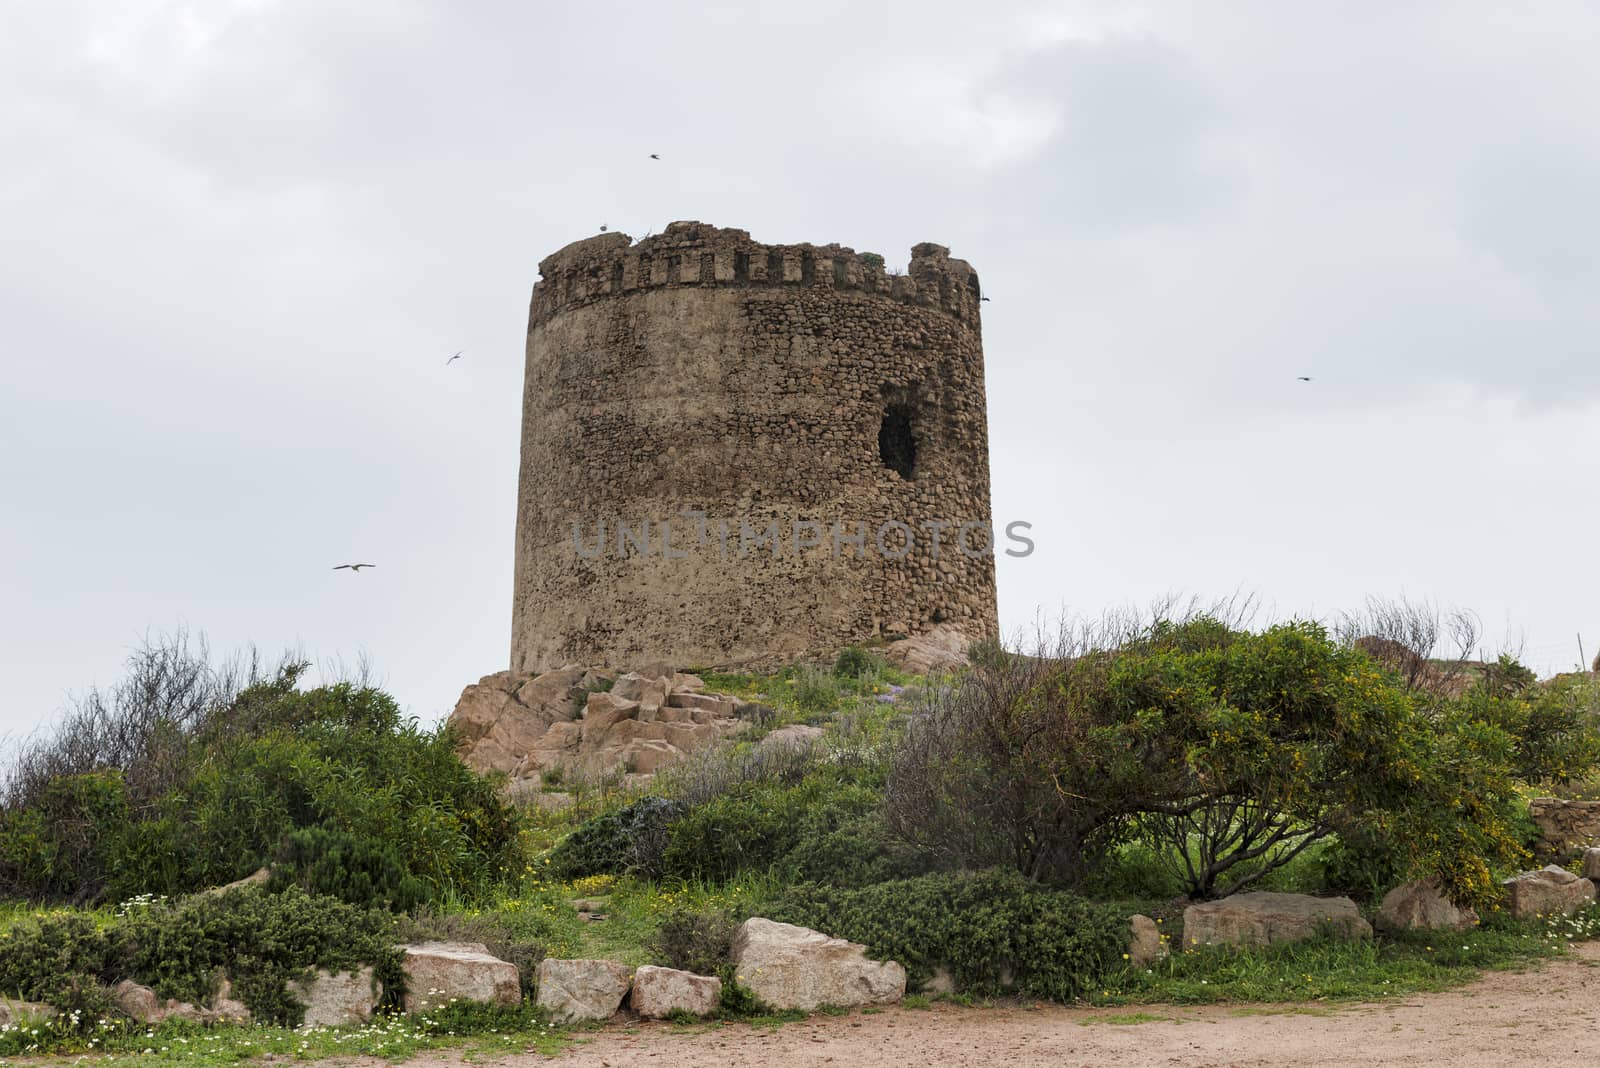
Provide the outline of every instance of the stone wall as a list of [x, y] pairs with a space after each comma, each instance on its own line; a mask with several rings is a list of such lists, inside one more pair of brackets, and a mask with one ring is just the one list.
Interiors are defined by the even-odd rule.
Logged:
[[1535, 798], [1529, 802], [1529, 813], [1540, 834], [1534, 848], [1536, 855], [1542, 859], [1565, 859], [1587, 847], [1600, 845], [1600, 801], [1570, 801], [1553, 798]]
[[911, 635], [951, 622], [975, 639], [997, 631], [978, 278], [971, 267], [938, 245], [918, 244], [904, 276], [838, 245], [759, 245], [745, 232], [682, 221], [636, 243], [616, 232], [576, 242], [542, 261], [530, 309], [517, 530], [511, 669], [530, 673], [577, 661], [625, 667], [658, 657], [682, 666], [756, 665], [823, 653], [876, 636]]

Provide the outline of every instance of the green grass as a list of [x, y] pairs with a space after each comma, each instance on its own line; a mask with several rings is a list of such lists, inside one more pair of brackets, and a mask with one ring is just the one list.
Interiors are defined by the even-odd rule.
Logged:
[[410, 1017], [380, 1016], [364, 1027], [293, 1030], [277, 1027], [206, 1027], [173, 1021], [152, 1029], [121, 1021], [103, 1021], [85, 1034], [63, 1034], [47, 1022], [41, 1026], [0, 1032], [0, 1065], [9, 1064], [8, 1057], [43, 1054], [94, 1056], [96, 1064], [137, 1064], [143, 1068], [157, 1068], [162, 1065], [219, 1066], [259, 1060], [269, 1055], [276, 1059], [314, 1060], [368, 1056], [396, 1063], [425, 1050], [452, 1048], [471, 1054], [502, 1055], [530, 1051], [552, 1056], [569, 1044], [571, 1031], [550, 1024], [539, 1011], [527, 1006], [514, 1010], [460, 1006]]
[[1091, 1003], [1109, 1005], [1151, 1003], [1196, 1004], [1227, 1002], [1282, 1002], [1371, 1000], [1449, 988], [1475, 979], [1482, 971], [1518, 968], [1567, 953], [1572, 941], [1600, 936], [1600, 911], [1594, 909], [1573, 918], [1542, 923], [1518, 923], [1496, 917], [1483, 927], [1463, 932], [1415, 932], [1354, 941], [1327, 938], [1256, 950], [1200, 948], [1170, 956], [1146, 969], [1130, 968], [1109, 978]]

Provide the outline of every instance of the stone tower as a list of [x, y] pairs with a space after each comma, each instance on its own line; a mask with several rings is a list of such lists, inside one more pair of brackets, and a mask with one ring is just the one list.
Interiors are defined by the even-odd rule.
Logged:
[[953, 623], [972, 639], [995, 636], [997, 623], [978, 277], [939, 245], [917, 245], [906, 274], [885, 272], [882, 260], [838, 245], [759, 245], [744, 231], [680, 221], [637, 243], [617, 232], [569, 244], [540, 263], [529, 316], [517, 523], [511, 668], [524, 673], [576, 662], [624, 667], [665, 659], [677, 666], [760, 666]]

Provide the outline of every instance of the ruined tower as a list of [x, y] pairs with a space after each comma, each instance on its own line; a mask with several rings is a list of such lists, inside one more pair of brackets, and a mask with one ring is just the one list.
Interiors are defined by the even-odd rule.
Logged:
[[614, 232], [573, 243], [541, 261], [529, 316], [517, 525], [511, 668], [524, 673], [576, 662], [627, 667], [662, 658], [679, 667], [769, 664], [953, 622], [974, 638], [995, 636], [997, 624], [978, 278], [971, 267], [935, 244], [917, 245], [906, 273], [886, 272], [882, 260], [838, 245], [759, 245], [744, 231], [680, 221], [638, 242]]

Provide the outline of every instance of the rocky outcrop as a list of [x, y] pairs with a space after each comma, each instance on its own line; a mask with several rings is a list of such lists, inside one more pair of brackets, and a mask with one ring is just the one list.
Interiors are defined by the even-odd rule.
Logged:
[[1590, 847], [1585, 850], [1583, 857], [1583, 876], [1593, 881], [1600, 881], [1600, 847]]
[[823, 1005], [842, 1007], [897, 1002], [905, 995], [906, 976], [904, 968], [896, 962], [878, 962], [867, 959], [864, 946], [828, 936], [814, 930], [760, 918], [750, 918], [741, 925], [733, 941], [731, 954], [740, 982], [773, 1008], [811, 1011]]
[[1515, 918], [1528, 919], [1571, 914], [1596, 901], [1596, 884], [1555, 865], [1551, 865], [1542, 869], [1522, 873], [1501, 882], [1506, 891], [1508, 912]]
[[406, 983], [404, 1010], [408, 1013], [425, 1011], [456, 999], [513, 1007], [521, 1002], [520, 978], [515, 965], [491, 955], [483, 943], [428, 942], [403, 946], [402, 966]]
[[790, 724], [771, 731], [757, 743], [760, 748], [767, 749], [786, 748], [799, 750], [808, 748], [816, 743], [824, 733], [823, 728], [804, 724]]
[[654, 676], [638, 673], [615, 674], [573, 665], [532, 677], [503, 673], [487, 676], [465, 689], [449, 721], [455, 729], [463, 761], [480, 772], [507, 772], [512, 778], [508, 796], [534, 796], [545, 776], [555, 773], [647, 775], [747, 726], [736, 717], [742, 702], [732, 696], [704, 693], [704, 683], [696, 676], [673, 672]]
[[1184, 913], [1183, 943], [1186, 949], [1196, 949], [1210, 945], [1266, 945], [1305, 940], [1327, 929], [1344, 938], [1370, 937], [1372, 930], [1351, 899], [1345, 897], [1323, 898], [1291, 893], [1253, 892], [1228, 897], [1221, 900], [1189, 906]]
[[1128, 953], [1128, 958], [1131, 964], [1142, 967], [1168, 956], [1167, 940], [1156, 921], [1147, 916], [1136, 914], [1130, 918], [1130, 939]]
[[331, 1027], [369, 1023], [378, 1000], [373, 967], [367, 966], [348, 972], [334, 973], [318, 968], [309, 980], [291, 980], [286, 984], [288, 992], [305, 1007], [302, 1025], [307, 1026]]
[[686, 971], [646, 965], [639, 968], [634, 972], [629, 1006], [643, 1018], [663, 1018], [679, 1013], [706, 1017], [717, 1010], [723, 982], [718, 978], [697, 975]]
[[616, 1013], [629, 990], [634, 970], [612, 961], [579, 959], [547, 959], [540, 963], [537, 974], [536, 1004], [548, 1011], [552, 1019], [560, 1023], [606, 1020]]
[[929, 675], [952, 672], [968, 664], [967, 649], [971, 641], [961, 628], [953, 624], [940, 624], [925, 633], [890, 643], [883, 651], [884, 658], [891, 665], [910, 674]]
[[1479, 916], [1470, 908], [1458, 908], [1443, 894], [1431, 879], [1401, 885], [1390, 890], [1382, 900], [1376, 918], [1377, 925], [1389, 930], [1423, 929], [1428, 930], [1461, 930], [1479, 925]]
[[121, 981], [110, 992], [110, 1001], [123, 1014], [140, 1023], [155, 1026], [169, 1019], [201, 1024], [248, 1022], [252, 1016], [243, 1003], [233, 998], [231, 983], [224, 977], [209, 1006], [199, 1006], [174, 999], [161, 1000], [153, 989], [130, 980]]

